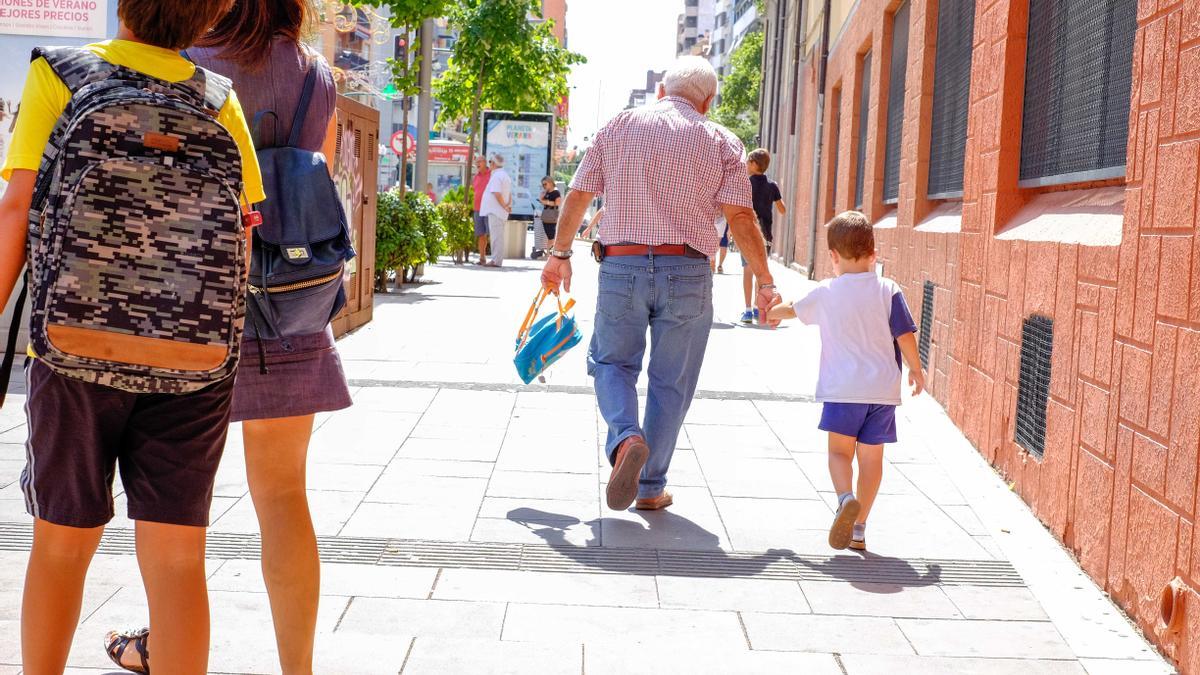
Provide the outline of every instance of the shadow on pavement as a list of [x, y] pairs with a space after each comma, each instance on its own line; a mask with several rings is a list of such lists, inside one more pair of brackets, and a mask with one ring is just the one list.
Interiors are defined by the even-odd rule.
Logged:
[[[881, 594], [897, 593], [906, 588], [936, 585], [941, 582], [941, 567], [936, 563], [925, 563], [922, 569], [902, 559], [866, 552], [859, 555], [800, 555], [789, 549], [773, 549], [757, 554], [731, 552], [721, 549], [719, 537], [690, 520], [669, 511], [642, 512], [637, 514], [646, 522], [646, 529], [632, 521], [614, 518], [601, 518], [585, 522], [572, 516], [523, 507], [509, 511], [507, 518], [528, 528], [556, 552], [581, 566], [606, 572], [720, 578], [791, 578], [812, 581], [840, 581], [866, 592]], [[614, 534], [622, 532], [629, 538], [645, 533], [659, 544], [651, 548], [619, 548], [598, 546], [601, 527]], [[578, 524], [586, 525], [591, 533], [585, 545], [571, 544], [567, 538], [567, 530]]]
[[[531, 508], [519, 508], [508, 512], [508, 519], [524, 525], [560, 554], [583, 566], [610, 572], [630, 572], [629, 556], [656, 557], [657, 569], [645, 572], [651, 574], [724, 578], [744, 578], [758, 576], [770, 566], [790, 559], [794, 554], [791, 550], [775, 549], [756, 555], [730, 553], [720, 548], [718, 536], [684, 517], [665, 511], [638, 513], [646, 522], [648, 528], [642, 528], [638, 523], [616, 518], [602, 518], [584, 522], [572, 516], [547, 512]], [[598, 540], [602, 525], [614, 533], [626, 529], [630, 534], [648, 531], [661, 537], [663, 547], [647, 548], [606, 548], [593, 545], [578, 546], [567, 542], [566, 532], [570, 527], [583, 523], [593, 532], [589, 542]]]
[[817, 556], [792, 556], [791, 561], [800, 567], [817, 573], [831, 581], [836, 580], [846, 582], [857, 589], [878, 594], [892, 594], [900, 592], [904, 589], [937, 585], [941, 583], [941, 567], [936, 563], [929, 563], [924, 571], [918, 569], [906, 560], [867, 552], [856, 555], [836, 555], [822, 559]]

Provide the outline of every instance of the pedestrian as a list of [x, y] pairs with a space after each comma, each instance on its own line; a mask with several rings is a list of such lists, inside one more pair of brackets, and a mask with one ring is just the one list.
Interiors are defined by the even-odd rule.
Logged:
[[[773, 215], [776, 210], [782, 215], [786, 215], [786, 207], [777, 184], [764, 176], [770, 164], [770, 154], [766, 149], [758, 148], [749, 154], [747, 163], [752, 191], [755, 213], [765, 240], [768, 254], [773, 239]], [[754, 276], [751, 268], [746, 265], [745, 246], [739, 245], [743, 266], [743, 280], [745, 308], [741, 318], [742, 323], [751, 324], [756, 318], [752, 304]]]
[[[914, 397], [925, 388], [925, 375], [919, 357], [915, 334], [916, 328], [900, 287], [894, 282], [875, 273], [876, 252], [872, 226], [862, 213], [851, 211], [836, 216], [827, 226], [827, 240], [835, 275], [794, 303], [777, 305], [768, 315], [771, 320], [798, 318], [801, 322], [819, 327], [822, 343], [816, 397], [824, 405], [818, 429], [828, 432], [829, 469], [839, 503], [829, 535], [829, 544], [836, 549], [852, 548], [864, 551], [866, 523], [881, 484], [884, 444], [897, 442], [895, 411], [901, 400], [901, 356], [909, 368], [909, 381]], [[853, 485], [853, 459], [858, 458], [857, 495]]]
[[717, 274], [723, 274], [723, 264], [728, 254], [729, 240], [729, 226], [723, 215], [719, 215], [715, 225], [717, 231], [721, 233], [721, 237], [719, 243], [719, 257], [711, 264]]
[[[274, 309], [287, 315], [287, 322], [257, 315], [260, 305], [250, 301], [243, 358], [233, 390], [232, 421], [241, 422], [248, 487], [260, 530], [262, 572], [270, 604], [282, 673], [311, 673], [320, 584], [320, 562], [306, 491], [306, 464], [315, 413], [345, 409], [352, 402], [325, 306], [312, 313], [302, 309], [303, 301], [293, 300]], [[306, 0], [237, 0], [228, 14], [186, 54], [196, 63], [230, 78], [249, 118], [271, 120], [264, 128], [255, 130], [260, 149], [287, 145], [333, 158], [336, 139], [336, 90], [330, 66], [320, 54], [302, 43], [314, 20]], [[110, 644], [134, 643], [114, 660], [127, 668], [139, 642], [147, 638], [136, 633], [114, 633]], [[306, 112], [299, 106], [311, 71], [315, 74]], [[171, 661], [152, 649], [153, 661], [174, 672]], [[302, 297], [319, 300], [307, 289]], [[288, 131], [298, 131], [292, 144]], [[159, 628], [152, 626], [156, 642]]]
[[[687, 55], [666, 73], [655, 103], [618, 114], [599, 132], [574, 177], [559, 221], [558, 236], [541, 278], [548, 287], [570, 291], [572, 238], [595, 194], [607, 196], [598, 252], [600, 259], [598, 304], [588, 361], [601, 413], [609, 427], [605, 447], [612, 469], [605, 497], [610, 509], [625, 510], [636, 500], [638, 509], [662, 509], [673, 502], [666, 489], [668, 470], [681, 426], [694, 394], [712, 322], [712, 275], [708, 260], [717, 252], [719, 238], [713, 224], [718, 211], [723, 211], [737, 239], [747, 242], [747, 261], [762, 283], [757, 300], [763, 316], [779, 300], [768, 269], [764, 244], [755, 219], [742, 144], [732, 132], [706, 118], [717, 90], [717, 75], [708, 60]], [[644, 421], [639, 412], [637, 385], [649, 328], [651, 335], [648, 393]]]
[[[35, 313], [27, 362], [27, 463], [20, 479], [27, 510], [34, 518], [32, 547], [24, 585], [20, 636], [23, 673], [63, 673], [80, 614], [86, 573], [113, 510], [112, 480], [118, 468], [135, 531], [137, 557], [155, 633], [153, 652], [178, 675], [206, 673], [210, 632], [205, 567], [205, 539], [215, 474], [224, 448], [234, 387], [233, 374], [205, 386], [208, 378], [174, 379], [171, 374], [209, 369], [212, 346], [232, 371], [242, 324], [238, 294], [243, 293], [236, 186], [243, 185], [242, 205], [265, 199], [246, 118], [227, 80], [198, 68], [177, 53], [208, 31], [229, 8], [230, 1], [119, 0], [117, 38], [77, 49], [47, 48], [31, 63], [10, 150], [0, 174], [9, 183], [0, 204], [0, 301], [7, 301], [26, 259], [28, 220], [36, 183], [51, 195], [31, 244], [29, 285]], [[78, 313], [77, 302], [86, 302], [89, 320], [72, 330], [64, 317]], [[94, 91], [103, 91], [109, 106], [101, 111], [85, 101]], [[156, 304], [155, 284], [168, 285], [171, 301]], [[172, 160], [203, 161], [203, 173]], [[61, 245], [52, 249], [35, 245], [49, 235]], [[51, 265], [60, 282], [43, 287]], [[52, 324], [46, 298], [55, 298]], [[69, 189], [74, 201], [60, 206]], [[81, 358], [90, 368], [71, 368]]]
[[476, 172], [472, 180], [472, 188], [474, 204], [474, 231], [477, 242], [479, 257], [477, 263], [484, 266], [487, 261], [488, 231], [488, 221], [481, 209], [481, 205], [491, 174], [492, 167], [491, 162], [487, 160], [481, 155], [476, 155], [474, 159]]
[[436, 205], [438, 200], [437, 195], [435, 191], [432, 183], [427, 183], [425, 189], [425, 193], [429, 198], [431, 202]]
[[488, 232], [491, 243], [492, 253], [491, 259], [486, 265], [492, 267], [501, 267], [504, 260], [505, 226], [512, 209], [512, 195], [513, 181], [504, 168], [505, 160], [503, 156], [494, 152], [489, 159], [492, 170], [484, 193], [481, 210], [488, 220]]
[[548, 242], [553, 242], [556, 235], [556, 230], [562, 198], [561, 194], [551, 177], [547, 176], [542, 179], [541, 184], [543, 191], [539, 199], [543, 207], [541, 219]]
[[592, 240], [594, 235], [598, 232], [598, 228], [603, 218], [604, 210], [601, 206], [594, 214], [581, 233], [581, 237], [585, 240]]

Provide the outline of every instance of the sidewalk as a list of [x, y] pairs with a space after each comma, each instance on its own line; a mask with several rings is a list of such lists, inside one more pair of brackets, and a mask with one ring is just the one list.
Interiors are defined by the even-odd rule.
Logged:
[[[317, 669], [321, 673], [850, 673], [1150, 674], [1172, 672], [970, 446], [928, 396], [906, 402], [899, 417], [901, 443], [889, 447], [883, 488], [869, 532], [870, 554], [830, 551], [825, 540], [834, 502], [813, 398], [816, 330], [794, 325], [771, 331], [735, 324], [742, 309], [740, 270], [734, 253], [715, 284], [716, 319], [700, 384], [669, 478], [677, 503], [664, 513], [612, 512], [601, 506], [608, 468], [600, 446], [604, 431], [584, 369], [585, 344], [556, 364], [544, 385], [521, 387], [511, 364], [512, 339], [536, 286], [540, 264], [517, 261], [501, 271], [445, 264], [428, 268], [428, 283], [378, 298], [374, 322], [340, 342], [357, 405], [349, 411], [319, 417], [310, 455], [310, 499], [325, 558]], [[270, 616], [256, 558], [257, 528], [245, 481], [239, 429], [233, 429], [217, 483], [210, 546], [214, 673], [277, 673]], [[70, 663], [81, 673], [112, 672], [99, 646], [105, 630], [145, 622], [145, 608], [122, 498], [94, 566]], [[17, 482], [24, 458], [22, 396], [13, 394], [0, 415], [0, 623], [11, 638], [0, 646], [0, 664], [18, 664], [20, 588], [31, 530]], [[575, 257], [577, 312], [585, 337], [590, 337], [597, 267], [581, 245]], [[780, 267], [777, 280], [785, 297], [793, 297], [811, 283]]]

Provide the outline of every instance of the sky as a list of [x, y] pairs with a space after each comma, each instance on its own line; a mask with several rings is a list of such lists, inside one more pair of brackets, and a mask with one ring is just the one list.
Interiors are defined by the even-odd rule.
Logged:
[[574, 67], [571, 76], [569, 145], [584, 146], [584, 137], [591, 137], [597, 129], [626, 106], [630, 89], [644, 87], [646, 70], [665, 70], [675, 59], [677, 17], [683, 10], [685, 0], [567, 0], [567, 40], [569, 48], [586, 56], [588, 63]]

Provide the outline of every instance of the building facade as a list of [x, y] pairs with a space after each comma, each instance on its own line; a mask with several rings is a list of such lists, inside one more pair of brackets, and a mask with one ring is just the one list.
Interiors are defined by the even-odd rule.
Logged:
[[716, 12], [715, 8], [717, 0], [684, 0], [684, 11], [678, 16], [677, 25], [677, 56], [690, 55], [707, 55], [711, 35], [714, 29]]
[[[762, 141], [777, 156], [773, 167], [791, 199], [793, 217], [777, 223], [775, 256], [821, 279], [830, 273], [821, 225], [839, 211], [858, 208], [876, 224], [878, 254], [885, 274], [899, 281], [920, 319], [919, 339], [933, 395], [984, 457], [1003, 473], [1046, 526], [1077, 556], [1083, 568], [1184, 672], [1200, 672], [1200, 536], [1196, 532], [1200, 439], [1200, 243], [1196, 235], [1200, 162], [1200, 0], [867, 0], [836, 2], [767, 1]], [[822, 74], [822, 36], [827, 34], [828, 60]], [[1165, 623], [1163, 612], [1174, 608], [1176, 621]]]
[[636, 89], [631, 90], [626, 108], [627, 109], [639, 107], [654, 100], [657, 95], [657, 86], [663, 79], [666, 71], [658, 71], [648, 70], [646, 73], [646, 83], [644, 88]]

